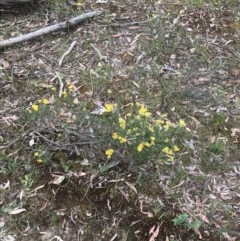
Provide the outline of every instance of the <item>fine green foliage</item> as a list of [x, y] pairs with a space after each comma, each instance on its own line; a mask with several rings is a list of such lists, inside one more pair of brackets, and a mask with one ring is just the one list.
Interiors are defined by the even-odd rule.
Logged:
[[185, 222], [187, 218], [189, 218], [188, 214], [184, 213], [182, 214], [181, 214], [176, 217], [172, 220], [175, 226], [183, 225]]
[[146, 106], [137, 102], [138, 103], [130, 103], [128, 107], [129, 111], [125, 114], [115, 111], [116, 105], [112, 104], [105, 104], [105, 117], [109, 120], [111, 128], [111, 134], [112, 139], [109, 146], [105, 153], [107, 158], [111, 158], [115, 150], [125, 154], [126, 157], [130, 157], [140, 163], [151, 161], [156, 161], [162, 163], [174, 161], [176, 153], [180, 151], [179, 143], [181, 145], [179, 138], [181, 136], [186, 132], [186, 123], [180, 118], [177, 123], [173, 123], [168, 119], [166, 114], [162, 114], [156, 117], [153, 116], [148, 110]]
[[208, 151], [213, 152], [211, 153], [219, 154], [223, 152], [225, 148], [225, 143], [223, 142], [213, 142], [215, 143], [211, 143], [208, 148]]
[[190, 230], [190, 229], [194, 229], [200, 226], [201, 224], [201, 223], [197, 221], [195, 222], [187, 222], [187, 220], [189, 217], [190, 216], [186, 213], [183, 213], [179, 215], [172, 220], [174, 224], [174, 226], [183, 226]]

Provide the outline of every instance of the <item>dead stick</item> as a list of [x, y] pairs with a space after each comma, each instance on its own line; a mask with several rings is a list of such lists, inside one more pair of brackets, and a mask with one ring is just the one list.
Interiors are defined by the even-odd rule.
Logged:
[[50, 33], [71, 27], [80, 23], [86, 20], [87, 19], [100, 15], [102, 12], [98, 11], [91, 11], [93, 12], [84, 13], [78, 16], [66, 21], [58, 23], [54, 25], [46, 27], [47, 28], [40, 29], [34, 32], [28, 34], [2, 41], [1, 43], [0, 41], [0, 48], [6, 47], [9, 46], [22, 42], [30, 40], [40, 36], [46, 35], [46, 34]]

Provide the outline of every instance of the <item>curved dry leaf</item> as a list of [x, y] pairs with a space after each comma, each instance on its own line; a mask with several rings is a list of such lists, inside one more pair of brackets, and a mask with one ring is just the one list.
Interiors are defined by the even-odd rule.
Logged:
[[29, 141], [29, 145], [30, 147], [34, 145], [35, 141], [34, 143], [34, 139], [32, 139]]
[[145, 212], [141, 209], [143, 209], [142, 203], [143, 205], [143, 200], [138, 201], [140, 202], [140, 212], [144, 214], [148, 215], [149, 218], [153, 217], [153, 214], [149, 212]]
[[5, 69], [9, 67], [10, 64], [8, 64], [10, 63], [4, 60], [2, 63], [2, 65]]
[[8, 212], [10, 215], [15, 215], [23, 212], [27, 210], [23, 208], [20, 209], [18, 209]]
[[205, 222], [209, 224], [209, 221], [207, 217], [203, 214], [199, 214], [199, 217]]
[[63, 241], [59, 236], [55, 236], [49, 241], [53, 241], [51, 240], [55, 239], [59, 241]]
[[61, 182], [62, 184], [62, 182], [65, 178], [65, 176], [56, 176], [58, 175], [54, 176], [54, 180], [51, 182], [50, 183], [57, 185], [59, 185]]
[[137, 195], [137, 191], [133, 184], [132, 184], [128, 182], [124, 182], [134, 191]]
[[154, 225], [149, 232], [150, 235], [152, 232], [152, 235], [149, 240], [150, 241], [155, 241], [155, 238], [158, 236], [159, 232], [159, 228], [160, 228], [159, 224], [154, 232], [155, 226], [156, 225]]

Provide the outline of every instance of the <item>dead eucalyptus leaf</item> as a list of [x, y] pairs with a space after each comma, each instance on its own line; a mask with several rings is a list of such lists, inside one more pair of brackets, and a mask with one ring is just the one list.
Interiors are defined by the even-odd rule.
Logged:
[[142, 209], [143, 207], [142, 206], [143, 200], [138, 201], [140, 202], [140, 212], [144, 214], [148, 215], [149, 218], [153, 217], [153, 214], [149, 212], [143, 212]]
[[160, 227], [158, 224], [156, 230], [155, 229], [155, 225], [150, 229], [149, 234], [153, 234], [152, 235], [149, 240], [150, 241], [155, 241], [155, 238], [158, 236]]
[[134, 191], [137, 195], [137, 191], [133, 184], [132, 184], [128, 182], [124, 182]]
[[235, 77], [237, 77], [239, 74], [239, 70], [235, 69], [232, 69], [231, 74]]
[[20, 209], [17, 209], [9, 212], [10, 215], [15, 215], [23, 212], [27, 210], [23, 208]]
[[50, 184], [51, 183], [57, 185], [61, 184], [65, 178], [65, 176], [59, 176], [55, 175], [54, 178], [55, 179], [48, 184]]
[[8, 62], [4, 60], [2, 63], [2, 65], [5, 69], [9, 67], [9, 62]]

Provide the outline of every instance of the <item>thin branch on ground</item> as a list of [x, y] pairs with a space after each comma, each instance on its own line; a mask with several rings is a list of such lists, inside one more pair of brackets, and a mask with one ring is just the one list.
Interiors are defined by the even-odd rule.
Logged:
[[77, 42], [78, 41], [76, 41], [72, 42], [72, 43], [68, 50], [64, 53], [59, 61], [59, 65], [61, 68], [64, 59], [69, 53], [70, 55], [70, 53], [73, 49]]
[[57, 31], [66, 29], [76, 25], [90, 18], [100, 15], [103, 12], [97, 11], [91, 11], [93, 12], [84, 13], [78, 16], [66, 21], [58, 23], [54, 25], [43, 28], [31, 33], [17, 37], [8, 39], [1, 42], [0, 43], [0, 48], [6, 47], [9, 46], [26, 41]]

